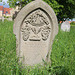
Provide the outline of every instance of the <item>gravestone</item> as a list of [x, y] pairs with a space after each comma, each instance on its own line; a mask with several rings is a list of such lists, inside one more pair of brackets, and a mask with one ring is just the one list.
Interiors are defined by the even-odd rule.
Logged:
[[12, 21], [12, 18], [10, 17], [6, 19], [9, 21]]
[[32, 2], [27, 5], [23, 8], [21, 10], [18, 14], [16, 18], [14, 23], [14, 27], [13, 30], [16, 37], [16, 49], [17, 53], [16, 51], [18, 58], [19, 56], [19, 61], [23, 63], [22, 64], [26, 65], [26, 66], [39, 64], [43, 64], [45, 60], [48, 64], [50, 61], [50, 55], [53, 41], [55, 37], [55, 36], [58, 32], [58, 25], [56, 16], [52, 8], [47, 4], [41, 0], [36, 0]]
[[2, 16], [2, 22], [4, 22], [4, 16]]
[[66, 21], [61, 24], [61, 29], [62, 31], [66, 31], [69, 32], [70, 30], [70, 25], [69, 21]]

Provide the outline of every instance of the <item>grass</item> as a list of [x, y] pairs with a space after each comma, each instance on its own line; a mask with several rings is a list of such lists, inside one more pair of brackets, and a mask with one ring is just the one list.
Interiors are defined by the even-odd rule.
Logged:
[[[61, 74], [60, 75], [62, 75], [62, 73], [65, 73], [65, 71], [66, 71], [67, 74], [69, 74], [69, 75], [75, 75], [75, 27], [71, 27], [71, 31], [70, 32], [63, 32], [60, 29], [58, 35], [57, 35], [52, 47], [52, 54], [51, 54], [52, 65], [55, 66], [55, 67], [58, 66], [59, 68], [58, 67], [59, 71], [58, 72], [61, 72]], [[61, 72], [61, 70], [59, 69], [61, 65], [61, 69], [63, 69], [64, 67], [65, 71], [64, 72], [63, 71]], [[65, 75], [65, 74], [63, 74], [63, 75]]]
[[71, 22], [71, 26], [75, 26], [75, 22]]
[[59, 32], [55, 39], [52, 47], [52, 51], [51, 56], [52, 66], [50, 67], [49, 65], [45, 66], [44, 66], [40, 68], [37, 66], [33, 67], [35, 68], [30, 67], [20, 68], [22, 66], [18, 65], [18, 58], [16, 56], [16, 39], [14, 34], [13, 33], [13, 23], [12, 21], [8, 21], [2, 22], [0, 20], [0, 75], [75, 75], [75, 29], [74, 25], [72, 28], [71, 26], [71, 31], [69, 32], [64, 32], [60, 30], [60, 29], [59, 27]]

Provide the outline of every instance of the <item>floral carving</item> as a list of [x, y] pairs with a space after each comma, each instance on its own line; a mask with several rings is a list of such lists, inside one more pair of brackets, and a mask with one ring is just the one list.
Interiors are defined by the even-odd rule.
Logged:
[[22, 27], [23, 36], [23, 40], [26, 41], [27, 41], [28, 37], [29, 38], [31, 30], [35, 35], [35, 36], [38, 35], [40, 34], [38, 33], [41, 33], [42, 39], [42, 40], [46, 41], [49, 35], [51, 27], [50, 29], [50, 25], [47, 19], [49, 17], [45, 17], [42, 13], [44, 12], [41, 13], [40, 11], [42, 10], [36, 10], [36, 11], [32, 13], [24, 20], [24, 25], [23, 23], [24, 27]]
[[26, 25], [24, 29], [23, 27], [21, 31], [23, 32], [23, 40], [26, 41], [27, 41], [28, 37], [29, 39], [30, 32], [30, 28], [27, 26]]
[[45, 26], [42, 30], [41, 32], [42, 40], [45, 40], [43, 41], [47, 40], [47, 39], [49, 35], [50, 31], [51, 28], [47, 26]]
[[28, 23], [32, 25], [33, 26], [37, 26], [37, 27], [45, 25], [45, 24], [48, 25], [49, 23], [45, 17], [39, 12], [41, 11], [36, 11], [35, 13], [28, 17], [25, 21], [26, 24], [28, 24]]

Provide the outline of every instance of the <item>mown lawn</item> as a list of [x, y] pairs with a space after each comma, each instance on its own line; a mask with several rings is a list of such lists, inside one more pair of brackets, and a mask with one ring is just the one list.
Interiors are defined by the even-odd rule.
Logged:
[[35, 68], [30, 67], [20, 68], [20, 65], [18, 65], [18, 58], [16, 56], [16, 39], [14, 34], [13, 33], [13, 22], [9, 21], [5, 21], [4, 23], [0, 21], [0, 75], [75, 75], [75, 28], [74, 24], [71, 28], [71, 31], [69, 32], [64, 32], [60, 30], [60, 29], [59, 27], [59, 32], [55, 39], [52, 47], [52, 51], [51, 56], [52, 65], [50, 68], [49, 65], [39, 68], [38, 67], [38, 66], [33, 67]]

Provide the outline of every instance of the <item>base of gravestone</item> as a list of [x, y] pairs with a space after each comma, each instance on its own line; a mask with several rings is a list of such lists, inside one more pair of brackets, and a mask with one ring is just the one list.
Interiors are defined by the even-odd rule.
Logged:
[[33, 69], [37, 68], [38, 69], [51, 67], [51, 63], [50, 62], [48, 63], [49, 62], [44, 62], [41, 64], [30, 65], [26, 65], [19, 62], [19, 64], [18, 64], [20, 68], [25, 69]]
[[52, 60], [48, 59], [49, 58], [50, 54], [46, 57], [48, 57], [46, 60], [43, 60], [42, 58], [42, 62], [38, 64], [29, 65], [23, 64], [23, 57], [17, 57], [19, 66], [20, 66], [20, 68], [30, 67], [35, 68], [35, 66], [39, 67], [39, 68], [48, 66], [51, 67], [51, 61]]
[[[42, 58], [42, 62], [37, 64], [30, 65], [26, 64], [23, 64], [23, 60], [22, 60], [24, 58], [21, 58], [22, 59], [17, 62], [19, 63], [17, 64], [21, 64], [22, 67], [30, 66], [33, 67], [37, 65], [38, 67], [38, 65], [42, 66], [46, 66], [47, 65], [51, 66], [51, 60], [47, 59], [49, 60], [43, 60]], [[20, 59], [20, 58], [19, 58], [19, 59]]]

